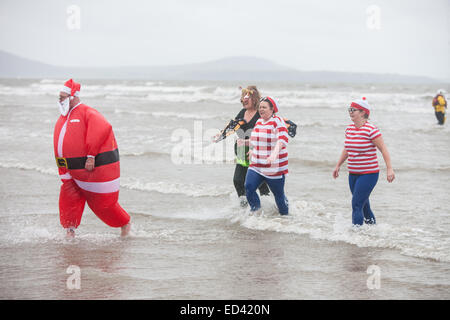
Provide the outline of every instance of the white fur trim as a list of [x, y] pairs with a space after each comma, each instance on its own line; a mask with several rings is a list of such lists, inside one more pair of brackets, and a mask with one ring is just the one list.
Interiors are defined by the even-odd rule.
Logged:
[[120, 178], [111, 181], [103, 182], [86, 182], [75, 179], [74, 180], [79, 187], [84, 190], [95, 193], [111, 193], [119, 191], [120, 185]]
[[64, 179], [72, 179], [72, 175], [71, 177], [70, 173], [67, 173], [59, 176], [61, 177], [59, 178]]
[[[72, 89], [66, 86], [62, 86], [64, 87], [61, 90], [61, 92], [67, 93], [67, 94], [71, 95], [72, 90], [70, 90]], [[78, 97], [80, 92], [81, 91], [77, 91], [74, 93], [75, 94], [73, 95]]]

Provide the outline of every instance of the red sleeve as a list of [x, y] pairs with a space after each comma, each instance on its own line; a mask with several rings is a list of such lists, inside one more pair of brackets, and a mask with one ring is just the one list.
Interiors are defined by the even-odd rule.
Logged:
[[381, 136], [381, 133], [378, 128], [375, 128], [371, 130], [369, 134], [370, 140], [373, 140]]
[[87, 155], [97, 156], [101, 147], [112, 131], [112, 127], [110, 123], [95, 109], [89, 108], [86, 114], [86, 122], [87, 126], [86, 133], [86, 145]]
[[285, 147], [288, 143], [288, 131], [285, 122], [280, 117], [277, 122], [276, 132], [278, 140], [282, 141], [282, 142]]

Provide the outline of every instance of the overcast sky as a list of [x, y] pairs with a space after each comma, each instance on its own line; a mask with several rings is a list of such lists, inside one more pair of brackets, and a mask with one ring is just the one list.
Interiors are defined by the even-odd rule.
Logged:
[[167, 65], [203, 62], [233, 56], [254, 56], [268, 59], [274, 62], [301, 70], [321, 70], [390, 73], [427, 76], [435, 78], [450, 79], [450, 0], [340, 0], [305, 1], [285, 0], [174, 0], [152, 1], [123, 0], [119, 1], [49, 0], [34, 1], [24, 0], [0, 0], [0, 49], [28, 58], [51, 64], [65, 66]]

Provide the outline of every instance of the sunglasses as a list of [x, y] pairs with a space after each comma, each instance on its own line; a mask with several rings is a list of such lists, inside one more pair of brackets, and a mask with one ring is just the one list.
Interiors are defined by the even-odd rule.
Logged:
[[352, 107], [348, 108], [348, 111], [351, 113], [356, 111], [360, 111], [362, 110], [355, 108]]
[[244, 95], [248, 95], [246, 94], [253, 95], [254, 91], [249, 89], [243, 88], [245, 89], [242, 89], [243, 96]]

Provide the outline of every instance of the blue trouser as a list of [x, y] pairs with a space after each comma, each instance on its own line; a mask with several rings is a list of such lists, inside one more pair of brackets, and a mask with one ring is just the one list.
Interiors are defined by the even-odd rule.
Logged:
[[361, 175], [349, 174], [349, 185], [353, 196], [352, 199], [352, 223], [358, 225], [362, 225], [364, 222], [368, 224], [375, 224], [376, 220], [374, 215], [370, 207], [369, 197], [377, 182], [378, 181], [379, 173], [374, 173], [370, 174], [363, 174]]
[[274, 195], [277, 206], [281, 215], [287, 215], [289, 210], [288, 209], [288, 201], [286, 197], [284, 191], [285, 177], [283, 174], [282, 178], [276, 179], [270, 179], [263, 176], [253, 170], [249, 169], [247, 172], [245, 182], [246, 196], [252, 212], [261, 208], [260, 199], [256, 192], [257, 189], [263, 181], [265, 181]]

